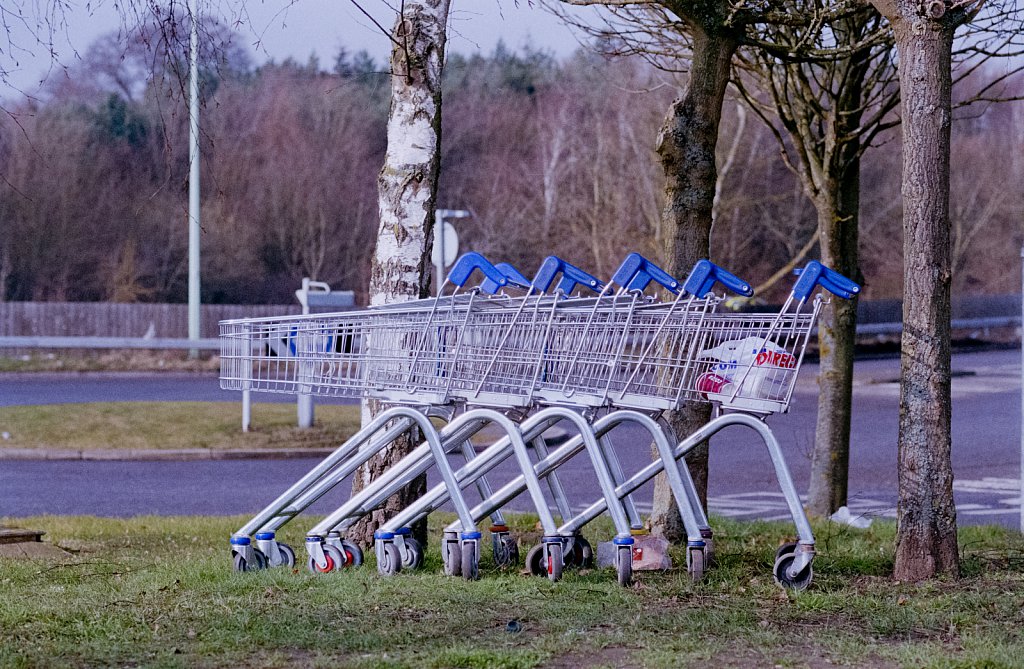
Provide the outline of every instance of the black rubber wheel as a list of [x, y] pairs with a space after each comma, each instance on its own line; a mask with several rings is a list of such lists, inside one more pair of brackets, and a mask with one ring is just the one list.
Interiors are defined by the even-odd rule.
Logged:
[[498, 549], [493, 556], [495, 564], [500, 568], [504, 568], [513, 567], [518, 564], [520, 558], [518, 544], [515, 538], [507, 534], [500, 537], [498, 543]]
[[442, 555], [444, 566], [444, 573], [449, 576], [460, 576], [462, 572], [461, 565], [461, 561], [462, 557], [459, 542], [446, 539], [442, 541]]
[[322, 567], [316, 563], [313, 557], [309, 556], [307, 560], [307, 569], [314, 574], [322, 574], [331, 572], [342, 568], [344, 564], [344, 556], [334, 545], [324, 544], [323, 549], [326, 559], [326, 566]]
[[359, 546], [347, 540], [341, 541], [341, 549], [345, 558], [345, 567], [357, 567], [363, 564], [364, 560], [364, 556], [362, 551]]
[[239, 553], [235, 553], [233, 557], [233, 564], [235, 572], [244, 572], [261, 570], [267, 568], [267, 559], [261, 551], [253, 549], [253, 558], [251, 562], [247, 560]]
[[405, 550], [402, 556], [402, 567], [405, 569], [417, 569], [422, 566], [424, 558], [423, 550], [420, 544], [416, 539], [407, 536], [403, 539], [405, 546]]
[[567, 565], [588, 569], [594, 567], [594, 557], [592, 545], [583, 536], [575, 536], [573, 542], [573, 548], [567, 555]]
[[632, 546], [619, 546], [616, 552], [616, 571], [617, 581], [620, 586], [627, 587], [631, 585], [632, 581]]
[[290, 545], [280, 542], [278, 542], [277, 547], [283, 561], [280, 566], [286, 567], [290, 569], [295, 567], [296, 557], [294, 550]]
[[693, 549], [688, 548], [686, 554], [687, 570], [693, 582], [698, 582], [702, 580], [706, 571], [707, 564], [706, 555], [706, 549], [701, 549], [697, 548]]
[[479, 579], [479, 569], [478, 542], [473, 540], [467, 540], [462, 542], [461, 547], [461, 570], [463, 578], [474, 581]]
[[775, 560], [787, 554], [794, 553], [798, 545], [794, 542], [788, 542], [790, 543], [785, 543], [779, 546], [775, 554]]
[[525, 564], [532, 575], [541, 576], [547, 576], [547, 570], [544, 561], [544, 544], [539, 544], [530, 549], [526, 555]]
[[800, 572], [792, 576], [788, 572], [796, 558], [796, 553], [792, 552], [781, 555], [776, 561], [773, 568], [773, 575], [776, 582], [785, 589], [795, 590], [799, 591], [807, 588], [813, 580], [813, 573], [812, 564], [808, 563]]
[[382, 553], [377, 565], [379, 573], [386, 576], [391, 576], [400, 572], [402, 567], [402, 559], [399, 549], [395, 544], [388, 542], [383, 545]]
[[561, 578], [564, 566], [564, 557], [561, 543], [544, 543], [546, 556], [546, 572], [549, 579], [553, 582], [558, 582]]

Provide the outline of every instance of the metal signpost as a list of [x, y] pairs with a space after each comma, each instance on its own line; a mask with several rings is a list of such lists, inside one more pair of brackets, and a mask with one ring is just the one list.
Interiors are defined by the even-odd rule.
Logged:
[[1022, 281], [1021, 288], [1021, 319], [1020, 324], [1022, 361], [1021, 362], [1021, 423], [1020, 430], [1021, 445], [1020, 468], [1020, 529], [1024, 533], [1024, 246], [1021, 247], [1021, 260]]
[[464, 210], [437, 209], [435, 213], [434, 242], [431, 257], [436, 273], [436, 288], [434, 292], [439, 291], [445, 277], [446, 268], [454, 263], [458, 253], [458, 237], [454, 227], [445, 220], [467, 218], [471, 216], [471, 212]]

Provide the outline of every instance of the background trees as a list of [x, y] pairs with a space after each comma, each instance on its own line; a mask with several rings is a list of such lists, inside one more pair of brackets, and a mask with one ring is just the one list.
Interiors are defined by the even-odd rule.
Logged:
[[[445, 106], [439, 197], [441, 206], [473, 209], [475, 217], [457, 223], [464, 245], [532, 272], [547, 253], [556, 253], [605, 277], [628, 249], [656, 255], [666, 235], [660, 220], [662, 178], [654, 143], [662, 117], [687, 76], [657, 71], [640, 59], [606, 59], [587, 51], [559, 61], [542, 53], [498, 50], [487, 56], [450, 55], [444, 82]], [[369, 277], [369, 252], [376, 226], [375, 176], [384, 158], [387, 87], [384, 64], [348, 52], [320, 63], [208, 64], [204, 132], [204, 301], [293, 303], [293, 292], [304, 274], [351, 290], [365, 301]], [[0, 115], [0, 298], [14, 300], [34, 299], [184, 301], [186, 141], [186, 114], [172, 87], [147, 78], [130, 84], [131, 97], [107, 78], [76, 78], [38, 100], [8, 102], [9, 115]], [[1024, 114], [1017, 104], [960, 111], [952, 141], [953, 291], [971, 293], [1017, 291], [1014, 275], [1004, 270], [1019, 263], [1021, 192], [999, 185], [1023, 182], [1024, 161], [1015, 149], [1024, 131]], [[780, 162], [775, 138], [752, 115], [741, 125], [735, 99], [725, 99], [719, 165], [736, 145], [731, 168], [723, 176], [711, 239], [713, 257], [756, 285], [773, 274], [807, 243], [816, 225], [816, 212], [794, 176]], [[861, 162], [860, 246], [866, 300], [900, 296], [902, 288], [899, 172], [900, 138], [889, 133]], [[970, 75], [988, 82], [1000, 74], [991, 64]], [[777, 300], [786, 287], [783, 282], [762, 297]], [[1006, 82], [1005, 94], [1022, 90], [1017, 79]], [[90, 73], [104, 69], [90, 60]]]

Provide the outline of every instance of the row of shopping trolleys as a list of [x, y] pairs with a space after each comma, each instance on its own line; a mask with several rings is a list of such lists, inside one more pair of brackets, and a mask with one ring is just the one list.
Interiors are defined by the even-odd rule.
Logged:
[[[701, 579], [713, 553], [713, 534], [684, 460], [686, 453], [729, 425], [742, 425], [756, 432], [768, 451], [799, 538], [777, 551], [773, 576], [783, 587], [805, 588], [813, 577], [814, 538], [779, 444], [764, 419], [788, 408], [801, 363], [826, 292], [848, 300], [859, 292], [857, 284], [815, 261], [802, 268], [784, 305], [768, 314], [721, 310], [723, 296], [713, 292], [717, 284], [746, 297], [753, 293], [748, 283], [706, 260], [699, 261], [682, 283], [639, 254], [629, 254], [607, 283], [557, 257], [547, 258], [531, 281], [511, 266], [470, 252], [457, 261], [437, 297], [341, 313], [221, 321], [221, 386], [226, 389], [379, 400], [388, 407], [237, 531], [230, 540], [236, 571], [296, 564], [294, 549], [276, 540], [276, 532], [401, 438], [414, 434], [420, 443], [306, 533], [307, 568], [320, 574], [362, 564], [363, 553], [345, 532], [431, 467], [441, 481], [378, 528], [373, 545], [378, 571], [386, 576], [422, 566], [424, 548], [411, 535], [410, 526], [447, 504], [455, 510], [456, 520], [444, 528], [441, 550], [445, 574], [478, 579], [484, 518], [489, 520], [493, 561], [501, 567], [519, 562], [519, 548], [500, 510], [525, 492], [538, 517], [544, 536], [525, 556], [530, 571], [558, 581], [565, 567], [589, 565], [594, 551], [581, 532], [594, 519], [607, 512], [614, 526], [614, 565], [619, 584], [632, 582], [634, 534], [644, 525], [631, 494], [664, 471], [687, 533], [686, 566], [693, 579]], [[624, 424], [649, 434], [657, 455], [649, 465], [627, 477], [610, 436]], [[559, 479], [559, 468], [584, 453], [596, 479], [599, 496], [573, 508]], [[713, 419], [679, 442], [662, 413], [696, 402], [714, 404]], [[498, 488], [488, 475], [508, 460], [518, 473]], [[502, 435], [479, 453], [472, 440], [484, 430]], [[571, 438], [552, 449], [544, 438], [554, 430], [569, 431]], [[475, 487], [480, 501], [471, 507], [465, 491]]]

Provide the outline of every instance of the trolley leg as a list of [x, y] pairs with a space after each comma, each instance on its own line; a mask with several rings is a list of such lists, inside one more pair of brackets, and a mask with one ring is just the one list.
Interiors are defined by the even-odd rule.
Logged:
[[[566, 495], [554, 470], [544, 477], [554, 500], [557, 509], [563, 520], [572, 515], [570, 506]], [[530, 442], [530, 446], [536, 451], [539, 460], [546, 458], [549, 454], [549, 450], [543, 437], [537, 437]]]
[[[481, 476], [474, 482], [482, 499], [488, 498], [492, 493], [492, 489], [485, 476]], [[477, 455], [471, 439], [466, 439], [462, 444], [462, 452], [466, 462], [471, 462]], [[491, 515], [491, 521], [494, 526], [505, 526], [506, 524], [500, 510], [495, 510]]]
[[[601, 450], [606, 462], [614, 484], [617, 488], [625, 479], [624, 472], [619, 459], [607, 436], [605, 436], [600, 441]], [[622, 503], [630, 524], [631, 529], [638, 530], [643, 529], [643, 522], [636, 508], [635, 503], [631, 495], [627, 495], [622, 499]]]

